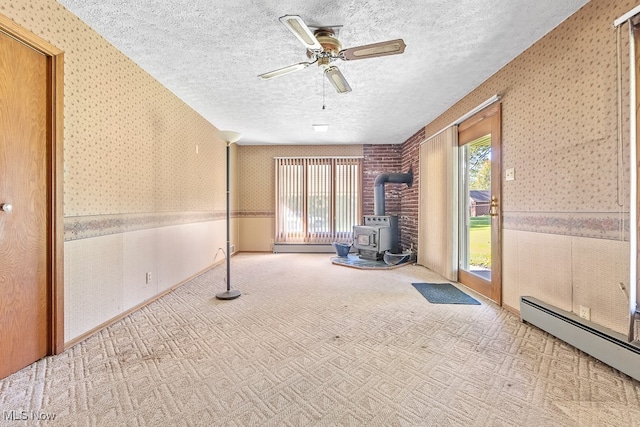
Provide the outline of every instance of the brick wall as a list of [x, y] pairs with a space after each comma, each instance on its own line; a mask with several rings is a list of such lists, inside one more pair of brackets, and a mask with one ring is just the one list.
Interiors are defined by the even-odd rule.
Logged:
[[[363, 152], [364, 157], [363, 170], [363, 215], [374, 215], [374, 184], [376, 177], [382, 173], [395, 173], [402, 172], [402, 144], [377, 144], [375, 145], [363, 145]], [[386, 184], [385, 189], [385, 198], [386, 214], [391, 215], [401, 215], [401, 191], [400, 186], [407, 186], [404, 184]]]
[[411, 167], [413, 171], [414, 177], [412, 188], [403, 187], [401, 191], [401, 213], [399, 218], [400, 236], [400, 246], [403, 251], [413, 246], [414, 251], [418, 249], [418, 213], [419, 193], [418, 191], [420, 182], [419, 169], [419, 144], [425, 139], [425, 130], [422, 128], [401, 145], [402, 149], [402, 170], [406, 172]]
[[402, 144], [364, 145], [363, 150], [364, 159], [363, 170], [363, 215], [374, 215], [374, 183], [377, 176], [383, 173], [406, 173], [411, 167], [415, 176], [412, 187], [408, 188], [406, 184], [400, 184], [386, 183], [385, 188], [385, 213], [389, 215], [395, 215], [399, 216], [400, 238], [400, 249], [404, 250], [409, 248], [413, 245], [414, 250], [417, 250], [419, 166], [418, 160], [419, 144], [424, 138], [424, 127]]

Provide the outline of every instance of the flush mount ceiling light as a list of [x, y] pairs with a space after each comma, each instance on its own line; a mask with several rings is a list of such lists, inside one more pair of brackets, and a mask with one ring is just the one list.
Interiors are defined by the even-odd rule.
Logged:
[[312, 127], [315, 132], [327, 132], [329, 127], [329, 125], [327, 124], [313, 124]]
[[402, 39], [396, 39], [352, 48], [344, 49], [336, 36], [335, 27], [318, 27], [313, 33], [299, 15], [286, 15], [279, 18], [280, 22], [300, 40], [307, 50], [306, 54], [310, 61], [300, 63], [258, 75], [261, 79], [268, 79], [281, 76], [307, 67], [312, 64], [316, 63], [324, 69], [324, 73], [338, 93], [347, 93], [351, 91], [350, 86], [338, 68], [330, 64], [338, 59], [346, 61], [371, 58], [389, 55], [402, 54], [406, 46]]

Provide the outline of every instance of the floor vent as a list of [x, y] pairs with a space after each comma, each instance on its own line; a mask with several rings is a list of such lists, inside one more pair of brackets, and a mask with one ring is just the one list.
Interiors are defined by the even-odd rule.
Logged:
[[540, 301], [532, 297], [522, 296], [520, 303], [520, 310], [521, 320], [535, 326], [564, 341], [635, 379], [640, 381], [640, 346], [628, 343], [625, 336], [614, 331], [584, 320], [572, 313], [561, 310]]

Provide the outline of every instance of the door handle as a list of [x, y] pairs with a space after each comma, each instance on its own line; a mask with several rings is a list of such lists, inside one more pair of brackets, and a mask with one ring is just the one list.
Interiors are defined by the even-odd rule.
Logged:
[[498, 210], [498, 201], [496, 196], [492, 196], [491, 198], [490, 207], [490, 216], [498, 216], [499, 211]]
[[0, 210], [7, 213], [10, 213], [12, 210], [13, 209], [11, 204], [7, 203], [3, 203], [1, 204], [0, 205]]

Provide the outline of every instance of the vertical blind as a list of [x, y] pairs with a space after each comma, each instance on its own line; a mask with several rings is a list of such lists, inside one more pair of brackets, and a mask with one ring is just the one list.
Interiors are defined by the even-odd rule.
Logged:
[[426, 141], [420, 147], [420, 177], [419, 200], [418, 263], [440, 274], [450, 280], [457, 280], [457, 158], [455, 150], [457, 143], [457, 126], [452, 126]]
[[316, 157], [312, 158], [275, 158], [276, 184], [276, 231], [275, 242], [280, 243], [317, 243], [350, 242], [352, 238], [352, 226], [358, 224], [361, 216], [361, 183], [362, 159], [350, 157]]

